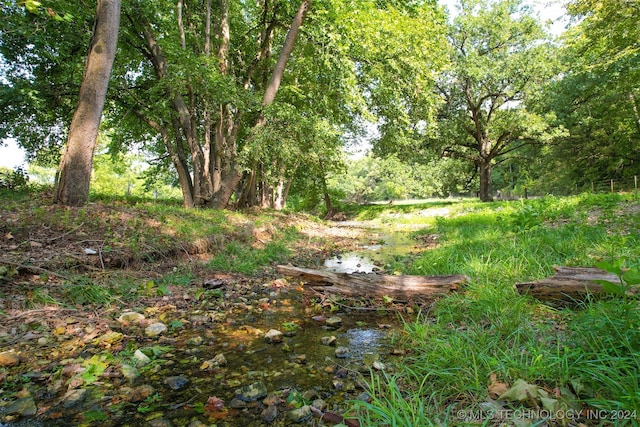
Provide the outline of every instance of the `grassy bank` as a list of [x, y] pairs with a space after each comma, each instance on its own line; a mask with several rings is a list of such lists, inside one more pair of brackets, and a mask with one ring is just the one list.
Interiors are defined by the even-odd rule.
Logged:
[[367, 217], [375, 210], [380, 221], [394, 217], [423, 226], [415, 235], [437, 238], [438, 246], [404, 262], [404, 274], [467, 274], [472, 280], [465, 292], [440, 300], [431, 310], [406, 323], [406, 337], [399, 339], [408, 347], [411, 356], [392, 374], [373, 377], [369, 384], [372, 396], [371, 403], [355, 403], [364, 425], [424, 426], [429, 425], [543, 425], [576, 425], [579, 421], [587, 425], [637, 425], [640, 406], [640, 309], [636, 298], [614, 297], [580, 303], [572, 307], [554, 307], [517, 293], [514, 289], [515, 282], [538, 279], [552, 274], [554, 265], [591, 266], [600, 261], [615, 262], [623, 260], [627, 267], [637, 267], [640, 259], [640, 204], [634, 195], [583, 195], [567, 198], [548, 197], [535, 200], [481, 204], [473, 202], [450, 203], [440, 216], [429, 216], [429, 205], [392, 211], [374, 207], [360, 214]]
[[[640, 313], [637, 297], [612, 296], [580, 302], [570, 307], [552, 306], [515, 292], [514, 283], [551, 276], [554, 265], [591, 266], [602, 261], [636, 268], [640, 259], [640, 200], [631, 195], [592, 195], [490, 203], [456, 200], [432, 200], [417, 204], [354, 206], [347, 211], [349, 218], [383, 226], [408, 228], [429, 248], [417, 254], [396, 257], [389, 269], [408, 274], [466, 274], [471, 280], [463, 291], [424, 307], [419, 314], [405, 317], [404, 331], [395, 338], [394, 346], [405, 353], [396, 359], [384, 356], [388, 369], [369, 378], [370, 401], [352, 403], [362, 426], [495, 425], [636, 425], [640, 403]], [[51, 305], [92, 311], [94, 307], [119, 307], [120, 302], [132, 304], [143, 298], [178, 294], [195, 283], [202, 293], [202, 279], [226, 274], [239, 283], [251, 276], [259, 285], [265, 275], [274, 278], [273, 264], [285, 262], [312, 267], [337, 250], [346, 250], [358, 237], [328, 232], [346, 233], [348, 227], [328, 227], [323, 222], [304, 215], [264, 211], [241, 212], [184, 209], [177, 203], [142, 200], [97, 200], [82, 208], [69, 209], [51, 205], [47, 193], [0, 192], [0, 319], [9, 320], [6, 312], [33, 311]]]
[[[12, 281], [25, 287], [15, 303], [30, 308], [51, 305], [96, 304], [102, 306], [155, 293], [163, 294], [170, 285], [187, 285], [210, 275], [225, 273], [257, 276], [267, 273], [279, 262], [303, 262], [333, 248], [334, 243], [322, 238], [321, 231], [314, 233], [317, 237], [311, 238], [300, 231], [322, 226], [320, 222], [303, 214], [289, 215], [271, 211], [236, 212], [223, 210], [185, 210], [178, 201], [158, 201], [138, 199], [97, 199], [83, 207], [70, 209], [51, 204], [50, 193], [38, 191], [0, 191], [0, 214], [0, 283]], [[31, 273], [38, 280], [23, 280]]]

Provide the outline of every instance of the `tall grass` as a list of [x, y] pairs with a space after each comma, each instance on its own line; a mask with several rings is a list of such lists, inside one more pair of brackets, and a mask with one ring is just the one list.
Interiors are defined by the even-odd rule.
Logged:
[[[465, 423], [450, 415], [461, 408], [471, 410], [492, 405], [507, 405], [490, 400], [488, 387], [491, 374], [510, 385], [519, 379], [551, 391], [558, 390], [575, 400], [576, 409], [640, 410], [640, 311], [637, 300], [626, 302], [617, 299], [592, 300], [574, 308], [555, 308], [517, 293], [513, 287], [516, 282], [534, 280], [552, 274], [554, 265], [589, 266], [600, 260], [610, 260], [623, 256], [640, 257], [640, 239], [638, 231], [637, 207], [629, 208], [630, 197], [615, 195], [583, 195], [567, 198], [548, 197], [528, 201], [488, 204], [466, 203], [458, 208], [456, 216], [435, 218], [420, 234], [438, 234], [439, 246], [424, 253], [403, 269], [406, 274], [466, 274], [472, 279], [465, 292], [439, 300], [430, 311], [405, 324], [405, 345], [412, 349], [412, 357], [404, 361], [393, 376], [371, 376], [368, 389], [373, 396], [371, 403], [354, 403], [366, 425], [414, 426], [419, 425], [460, 425]], [[622, 420], [621, 423], [637, 424], [637, 420]], [[513, 408], [530, 403], [509, 403]]]

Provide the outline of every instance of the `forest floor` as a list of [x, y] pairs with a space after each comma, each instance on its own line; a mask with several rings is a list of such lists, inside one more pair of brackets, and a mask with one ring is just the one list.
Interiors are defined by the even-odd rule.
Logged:
[[[325, 222], [308, 215], [257, 210], [241, 212], [182, 209], [174, 203], [144, 201], [98, 200], [78, 209], [51, 205], [49, 193], [3, 193], [0, 201], [0, 426], [124, 425], [131, 426], [389, 425], [530, 425], [575, 426], [636, 424], [640, 393], [636, 378], [640, 368], [640, 310], [635, 297], [578, 301], [578, 307], [554, 307], [514, 293], [514, 282], [550, 276], [554, 265], [590, 266], [602, 261], [638, 271], [640, 223], [638, 195], [582, 196], [487, 204], [440, 199], [417, 205], [377, 205], [360, 207], [342, 217], [348, 221]], [[385, 273], [423, 275], [466, 274], [472, 281], [463, 291], [440, 300], [393, 301], [389, 298], [346, 298], [314, 292], [276, 272], [277, 263], [322, 269], [326, 259], [352, 251], [391, 243], [405, 245], [409, 246], [378, 265]], [[396, 237], [390, 230], [402, 230], [401, 242], [389, 242]]]
[[[226, 425], [288, 425], [286, 414], [299, 406], [286, 401], [294, 389], [308, 391], [319, 388], [311, 381], [283, 389], [265, 377], [275, 404], [239, 403], [215, 404], [217, 397], [185, 392], [184, 404], [175, 404], [182, 387], [165, 384], [173, 377], [166, 368], [177, 363], [195, 365], [192, 381], [201, 389], [211, 388], [202, 383], [210, 373], [217, 377], [252, 367], [249, 356], [242, 362], [230, 360], [201, 369], [203, 361], [224, 353], [229, 360], [241, 353], [252, 355], [254, 343], [271, 327], [296, 329], [307, 322], [321, 323], [321, 329], [309, 324], [304, 344], [310, 348], [296, 351], [326, 356], [315, 348], [327, 329], [324, 320], [341, 309], [352, 307], [367, 313], [381, 306], [384, 314], [404, 310], [404, 305], [364, 298], [341, 299], [303, 291], [299, 283], [288, 280], [274, 270], [278, 262], [308, 267], [320, 267], [326, 258], [355, 248], [369, 237], [362, 223], [345, 225], [322, 221], [306, 215], [273, 212], [187, 211], [177, 206], [149, 202], [134, 204], [117, 201], [97, 201], [78, 209], [51, 205], [48, 193], [4, 195], [0, 211], [0, 338], [0, 420], [13, 424], [32, 418], [47, 425], [105, 424], [107, 419], [114, 425], [200, 425], [197, 419], [225, 421]], [[236, 376], [223, 383], [229, 393], [252, 380]], [[321, 370], [313, 356], [301, 356], [306, 369]], [[142, 350], [153, 362], [136, 360], [136, 350]], [[279, 374], [288, 366], [278, 366], [265, 368]], [[354, 387], [339, 402], [356, 396]], [[323, 396], [328, 399], [342, 383], [336, 385]], [[338, 365], [323, 364], [325, 370], [339, 370]], [[275, 314], [284, 307], [293, 306], [285, 315]], [[347, 376], [326, 371], [328, 384], [333, 376]], [[158, 333], [147, 330], [151, 325], [161, 325]], [[335, 343], [326, 347], [332, 357]], [[389, 328], [385, 320], [380, 320], [381, 328]], [[353, 317], [351, 324], [365, 325]], [[279, 321], [264, 321], [270, 315]], [[327, 410], [327, 416], [341, 417]], [[279, 360], [282, 350], [272, 356]], [[142, 316], [132, 320], [132, 312]], [[167, 407], [174, 408], [168, 418]]]

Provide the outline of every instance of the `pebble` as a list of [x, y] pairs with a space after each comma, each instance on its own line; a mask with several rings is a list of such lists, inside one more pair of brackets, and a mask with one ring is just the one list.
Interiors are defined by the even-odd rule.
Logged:
[[228, 407], [234, 409], [242, 409], [248, 406], [246, 402], [242, 400], [237, 398], [233, 398], [228, 404]]
[[342, 318], [341, 318], [337, 316], [333, 316], [329, 318], [327, 318], [325, 323], [326, 327], [330, 329], [337, 329], [341, 327], [343, 322]]
[[328, 346], [335, 346], [337, 341], [337, 338], [334, 336], [325, 336], [321, 338], [321, 340], [322, 344]]
[[139, 323], [146, 318], [143, 314], [131, 311], [126, 311], [128, 312], [124, 312], [118, 317], [118, 321], [122, 323]]
[[31, 396], [26, 396], [15, 401], [2, 409], [5, 415], [17, 415], [23, 417], [28, 417], [36, 415], [37, 411], [37, 407], [34, 400]]
[[300, 423], [311, 416], [312, 412], [309, 405], [305, 405], [299, 408], [291, 410], [287, 413], [288, 418], [295, 423]]
[[5, 351], [0, 353], [0, 366], [6, 367], [11, 366], [18, 365], [20, 362], [20, 358], [18, 355], [11, 351]]
[[265, 340], [269, 343], [281, 343], [283, 340], [283, 336], [282, 332], [274, 329], [270, 329], [264, 336]]
[[293, 355], [290, 357], [290, 361], [297, 364], [306, 364], [307, 362], [306, 355], [302, 354], [298, 355]]
[[154, 418], [147, 423], [151, 427], [173, 427], [173, 423], [169, 420], [165, 418]]
[[188, 344], [192, 345], [197, 346], [201, 345], [203, 342], [203, 338], [199, 336], [195, 336], [197, 337], [193, 337], [188, 340]]
[[130, 381], [133, 382], [135, 379], [139, 377], [139, 373], [137, 369], [136, 368], [132, 366], [127, 364], [123, 364], [122, 366], [121, 364], [121, 371], [124, 377]]
[[274, 421], [277, 418], [278, 414], [278, 410], [276, 405], [274, 404], [270, 404], [263, 410], [261, 414], [262, 418], [265, 422], [270, 423]]
[[74, 389], [67, 392], [63, 399], [63, 407], [67, 409], [72, 408], [78, 405], [84, 401], [86, 397], [87, 393], [87, 389]]
[[[144, 400], [150, 396], [154, 394], [155, 390], [151, 385], [145, 385], [147, 384], [136, 387], [129, 391], [128, 388], [124, 394], [126, 401], [134, 403], [140, 402]], [[125, 390], [123, 387], [122, 391], [124, 392]]]
[[153, 337], [158, 336], [167, 330], [167, 326], [163, 323], [162, 322], [158, 322], [150, 325], [145, 329], [145, 334], [150, 337]]
[[321, 411], [324, 411], [327, 407], [328, 406], [327, 402], [322, 399], [319, 398], [314, 400], [313, 401], [311, 405], [311, 406]]
[[367, 402], [371, 402], [372, 399], [368, 392], [362, 392], [361, 394], [356, 397], [356, 400]]
[[213, 357], [215, 358], [208, 360], [202, 363], [200, 367], [200, 370], [207, 370], [228, 364], [225, 356], [221, 353], [220, 353]]
[[133, 355], [133, 359], [137, 361], [140, 365], [145, 365], [151, 362], [151, 359], [140, 350], [138, 348]]
[[261, 382], [257, 382], [250, 385], [240, 388], [235, 391], [236, 398], [237, 398], [245, 402], [255, 401], [263, 398], [267, 396], [268, 394], [267, 388], [265, 384]]
[[335, 351], [335, 356], [338, 358], [346, 358], [350, 357], [350, 352], [348, 348], [347, 347], [339, 346], [341, 347], [337, 347]]
[[167, 386], [173, 390], [179, 390], [184, 388], [190, 383], [189, 379], [183, 376], [173, 376], [166, 378], [164, 382]]

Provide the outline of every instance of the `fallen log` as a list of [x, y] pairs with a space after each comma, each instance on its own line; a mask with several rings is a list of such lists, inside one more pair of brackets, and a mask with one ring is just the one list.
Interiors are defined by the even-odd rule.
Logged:
[[337, 293], [347, 296], [387, 296], [397, 300], [405, 300], [412, 297], [432, 297], [443, 296], [455, 291], [469, 279], [463, 275], [425, 276], [417, 276], [407, 275], [403, 276], [372, 274], [358, 274], [338, 273], [316, 269], [300, 268], [288, 265], [278, 265], [277, 270], [284, 275], [299, 278], [310, 287], [331, 293]]
[[617, 284], [621, 283], [616, 275], [597, 268], [587, 267], [573, 267], [555, 266], [555, 275], [551, 277], [538, 280], [533, 282], [517, 283], [516, 288], [520, 294], [527, 294], [544, 301], [557, 302], [573, 302], [582, 301], [588, 295], [602, 295], [605, 293], [601, 285], [594, 281], [603, 280]]

